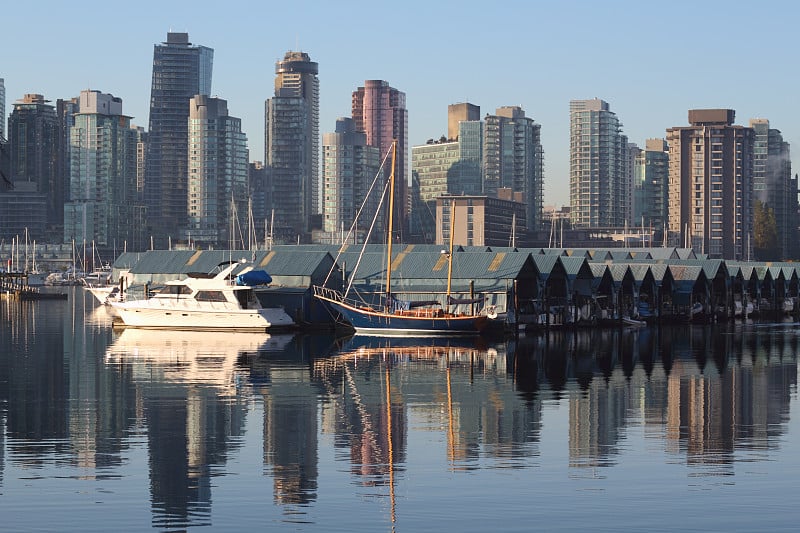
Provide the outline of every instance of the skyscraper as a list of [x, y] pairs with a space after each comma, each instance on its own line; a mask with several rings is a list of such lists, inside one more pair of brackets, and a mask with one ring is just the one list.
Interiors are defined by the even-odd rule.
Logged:
[[629, 152], [627, 138], [622, 132], [622, 126], [615, 113], [611, 112], [608, 102], [595, 98], [591, 100], [574, 100], [570, 102], [570, 195], [571, 221], [573, 226], [586, 228], [601, 227], [622, 227], [630, 217]]
[[267, 205], [267, 201], [269, 196], [267, 169], [262, 161], [253, 161], [248, 164], [248, 187], [250, 198], [250, 208], [252, 211], [256, 235], [262, 235], [265, 243], [267, 242], [269, 228], [270, 209]]
[[190, 99], [189, 132], [188, 224], [186, 239], [207, 246], [220, 246], [229, 245], [235, 250], [253, 242], [237, 242], [239, 234], [244, 234], [247, 227], [248, 169], [248, 156], [246, 135], [241, 131], [241, 119], [229, 116], [226, 100], [198, 95]]
[[667, 141], [669, 145], [669, 239], [671, 244], [683, 246], [687, 244], [712, 258], [747, 260], [752, 249], [753, 225], [752, 197], [753, 189], [753, 159], [755, 135], [752, 128], [732, 124], [736, 113], [730, 109], [701, 109], [688, 111], [690, 126], [667, 128]]
[[540, 137], [541, 126], [532, 119], [525, 116], [524, 110], [516, 106], [507, 106], [496, 109], [495, 115], [485, 116], [484, 139], [484, 176], [483, 191], [487, 196], [497, 197], [499, 189], [509, 189], [514, 192], [521, 193], [526, 207], [527, 230], [536, 230], [541, 226], [543, 202], [544, 158]]
[[162, 246], [166, 243], [167, 237], [179, 235], [187, 223], [187, 181], [189, 100], [196, 95], [210, 95], [213, 59], [213, 49], [190, 44], [188, 33], [171, 33], [167, 33], [167, 41], [154, 46], [154, 51], [145, 178], [145, 200], [147, 207], [147, 218], [155, 237]]
[[6, 139], [6, 116], [5, 109], [6, 95], [4, 83], [4, 78], [0, 78], [0, 139]]
[[312, 61], [307, 53], [295, 51], [288, 51], [283, 60], [276, 63], [275, 95], [298, 97], [303, 99], [307, 105], [308, 119], [306, 123], [306, 137], [309, 141], [305, 144], [307, 167], [305, 173], [307, 196], [303, 201], [309, 206], [307, 210], [310, 215], [320, 213], [320, 205], [321, 183], [319, 171], [319, 151], [320, 147], [319, 118], [319, 100], [320, 94], [318, 74], [318, 64]]
[[10, 155], [7, 149], [6, 136], [5, 127], [6, 129], [5, 106], [5, 92], [4, 79], [0, 77], [0, 192], [9, 188], [11, 184], [10, 171]]
[[[17, 188], [23, 187], [32, 192], [44, 195], [46, 203], [45, 221], [48, 228], [48, 233], [59, 231], [63, 223], [63, 184], [58, 181], [56, 172], [57, 128], [57, 119], [55, 109], [41, 94], [26, 94], [22, 99], [17, 101], [9, 118], [10, 168], [11, 179]], [[45, 240], [45, 236], [37, 236], [40, 241]]]
[[[408, 113], [406, 109], [406, 95], [382, 80], [368, 80], [352, 94], [352, 115], [357, 131], [366, 132], [368, 144], [379, 148], [382, 158], [388, 153], [393, 141], [397, 141], [395, 181], [395, 209], [394, 216], [395, 240], [403, 240], [408, 231], [409, 197], [409, 177], [407, 157], [408, 149]], [[387, 176], [390, 169], [386, 165]]]
[[319, 97], [318, 63], [311, 61], [308, 53], [288, 51], [282, 61], [276, 62], [275, 94], [265, 103], [265, 162], [269, 186], [268, 206], [274, 210], [275, 227], [273, 231], [276, 242], [294, 242], [298, 239], [307, 240], [311, 230], [312, 216], [318, 213], [320, 188], [319, 169]]
[[634, 225], [642, 224], [660, 233], [665, 229], [668, 212], [669, 158], [667, 142], [662, 139], [647, 139], [644, 150], [639, 151], [634, 164], [634, 187], [633, 220]]
[[341, 231], [350, 229], [363, 202], [364, 207], [356, 228], [357, 233], [355, 240], [360, 242], [369, 227], [378, 205], [383, 183], [379, 180], [371, 194], [367, 194], [375, 178], [380, 166], [380, 156], [378, 148], [368, 145], [365, 132], [356, 132], [352, 118], [337, 118], [335, 132], [323, 134], [323, 200], [322, 205], [323, 229], [329, 242], [341, 243]]
[[145, 237], [142, 232], [143, 212], [136, 202], [137, 150], [140, 135], [138, 130], [131, 127], [130, 118], [122, 113], [122, 99], [94, 90], [83, 90], [80, 95], [77, 113], [70, 131], [70, 199], [64, 207], [64, 242], [94, 242], [97, 246], [122, 249], [126, 245], [132, 249], [140, 249], [144, 244]]
[[[60, 190], [56, 193], [60, 195], [60, 201], [66, 204], [70, 199], [70, 188], [71, 142], [70, 138], [71, 130], [75, 123], [75, 116], [79, 113], [80, 105], [80, 97], [74, 97], [69, 99], [56, 99], [56, 110], [57, 120], [56, 133], [57, 145], [55, 151], [55, 170], [57, 179], [62, 185]], [[63, 233], [58, 237], [63, 237]]]
[[792, 258], [791, 252], [792, 246], [797, 239], [797, 183], [792, 178], [790, 151], [789, 143], [785, 142], [780, 130], [770, 128], [769, 119], [751, 119], [749, 125], [754, 131], [753, 181], [754, 199], [758, 199], [773, 212], [775, 217], [778, 241], [777, 257], [769, 259], [785, 259]]

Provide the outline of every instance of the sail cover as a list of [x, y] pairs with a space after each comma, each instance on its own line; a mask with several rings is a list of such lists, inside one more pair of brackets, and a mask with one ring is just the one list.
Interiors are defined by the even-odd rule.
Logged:
[[253, 286], [270, 284], [272, 280], [271, 276], [266, 271], [260, 270], [251, 270], [242, 274], [241, 274], [236, 277], [236, 284], [242, 286]]

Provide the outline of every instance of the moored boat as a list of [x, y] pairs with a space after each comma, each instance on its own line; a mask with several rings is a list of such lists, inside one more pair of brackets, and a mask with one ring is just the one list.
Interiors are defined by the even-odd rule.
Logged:
[[169, 281], [161, 291], [144, 299], [109, 302], [123, 326], [136, 328], [234, 331], [264, 331], [280, 328], [290, 328], [296, 324], [282, 308], [265, 308], [261, 306], [252, 286], [235, 284], [231, 278], [233, 273], [242, 264], [229, 261], [216, 275], [193, 273], [184, 279]]
[[488, 326], [491, 321], [497, 317], [493, 309], [485, 308], [476, 314], [450, 312], [450, 305], [483, 303], [483, 298], [463, 299], [452, 298], [451, 293], [453, 250], [453, 223], [450, 227], [450, 248], [448, 256], [448, 271], [446, 301], [444, 305], [437, 301], [413, 302], [401, 302], [395, 299], [391, 291], [393, 218], [394, 206], [394, 185], [396, 162], [396, 140], [392, 146], [392, 159], [388, 190], [388, 224], [386, 248], [387, 257], [386, 262], [385, 293], [380, 304], [370, 305], [349, 300], [347, 291], [343, 294], [324, 287], [314, 287], [315, 297], [326, 303], [346, 321], [360, 335], [462, 335], [478, 334]]

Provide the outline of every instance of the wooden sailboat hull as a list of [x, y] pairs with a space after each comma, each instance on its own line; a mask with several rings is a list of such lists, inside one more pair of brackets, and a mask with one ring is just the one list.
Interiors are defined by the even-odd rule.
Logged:
[[476, 316], [467, 315], [463, 316], [454, 315], [434, 316], [407, 316], [390, 313], [384, 313], [353, 307], [347, 304], [328, 299], [323, 299], [348, 322], [358, 334], [364, 335], [399, 336], [416, 335], [420, 336], [459, 335], [476, 335], [486, 328], [490, 321], [488, 317], [482, 315]]

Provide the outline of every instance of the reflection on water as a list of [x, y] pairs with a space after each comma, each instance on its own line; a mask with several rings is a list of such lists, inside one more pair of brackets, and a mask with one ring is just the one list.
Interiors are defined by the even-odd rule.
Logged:
[[203, 384], [219, 388], [221, 393], [235, 394], [240, 375], [236, 371], [236, 363], [241, 353], [282, 350], [292, 340], [292, 335], [271, 335], [264, 333], [248, 333], [189, 331], [180, 332], [157, 330], [126, 329], [120, 332], [107, 351], [105, 362], [109, 365], [128, 366], [136, 381], [149, 382], [158, 381], [191, 384]]
[[[692, 476], [736, 476], [735, 462], [767, 460], [784, 445], [791, 405], [797, 399], [797, 325], [759, 325], [563, 332], [499, 343], [476, 340], [353, 338], [339, 341], [325, 336], [111, 330], [111, 316], [77, 288], [66, 302], [0, 302], [0, 470], [0, 504], [31, 510], [26, 482], [34, 491], [65, 478], [88, 480], [122, 479], [134, 485], [147, 478], [151, 526], [164, 529], [217, 524], [214, 501], [227, 500], [213, 479], [238, 474], [243, 481], [226, 481], [227, 491], [261, 492], [259, 477], [271, 484], [271, 501], [285, 522], [315, 522], [314, 507], [342, 500], [341, 490], [366, 498], [386, 498], [390, 519], [424, 509], [426, 494], [411, 473], [423, 461], [436, 472], [426, 483], [439, 486], [453, 475], [491, 476], [508, 469], [521, 472], [556, 462], [542, 440], [564, 440], [565, 470], [549, 470], [551, 485], [623, 466], [630, 455], [652, 451], [652, 465], [684, 463]], [[336, 518], [356, 529], [373, 530], [378, 523], [360, 523], [345, 506]], [[324, 485], [321, 478], [346, 474], [349, 487]], [[137, 509], [103, 495], [135, 520]], [[75, 528], [98, 528], [89, 521]], [[257, 457], [257, 465], [241, 457]], [[249, 513], [243, 506], [232, 513]], [[29, 481], [32, 468], [38, 481]]]

